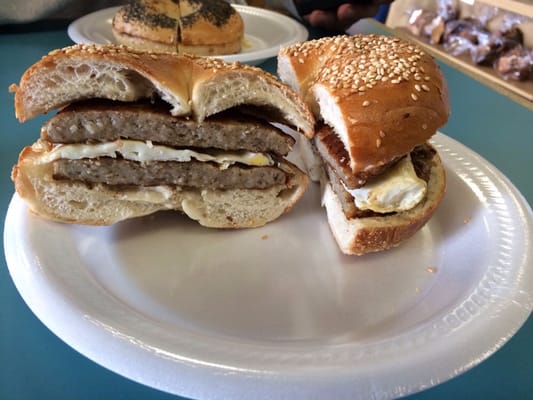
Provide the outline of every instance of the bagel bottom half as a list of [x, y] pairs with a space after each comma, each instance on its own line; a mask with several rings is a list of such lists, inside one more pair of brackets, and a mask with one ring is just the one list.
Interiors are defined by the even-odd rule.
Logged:
[[209, 189], [162, 185], [158, 186], [114, 187], [103, 184], [88, 185], [80, 181], [58, 180], [53, 178], [50, 164], [39, 162], [39, 157], [29, 146], [23, 152], [17, 165], [13, 168], [12, 176], [17, 192], [26, 202], [31, 211], [39, 216], [56, 221], [86, 225], [110, 225], [126, 219], [148, 215], [163, 210], [173, 210], [180, 211], [204, 226], [218, 228], [247, 228], [258, 227], [276, 219], [291, 209], [307, 189], [307, 176], [293, 164], [283, 163], [281, 167], [291, 175], [287, 183], [263, 189]]
[[336, 240], [339, 247], [344, 254], [353, 255], [361, 255], [372, 252], [377, 252], [395, 247], [418, 232], [433, 215], [444, 196], [446, 185], [446, 174], [440, 158], [436, 152], [431, 160], [431, 170], [427, 188], [427, 195], [417, 206], [410, 210], [392, 214], [380, 216], [348, 219], [345, 215], [340, 202], [324, 173], [321, 178], [322, 204], [326, 210], [328, 223], [331, 231]]

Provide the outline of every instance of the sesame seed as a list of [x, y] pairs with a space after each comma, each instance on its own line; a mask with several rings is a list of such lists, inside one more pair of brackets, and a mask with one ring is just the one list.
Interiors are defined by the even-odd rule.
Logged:
[[362, 103], [363, 108], [364, 107], [368, 107], [370, 105], [370, 101], [366, 100]]
[[416, 91], [420, 92], [422, 90], [420, 85], [416, 84], [414, 86]]
[[411, 94], [411, 98], [415, 101], [419, 100], [418, 99], [418, 96], [416, 94], [412, 93]]
[[348, 121], [352, 124], [356, 124], [358, 121], [358, 120], [352, 117], [348, 117]]
[[431, 91], [430, 90], [430, 89], [427, 85], [423, 84], [422, 87], [423, 90], [427, 92]]
[[[369, 34], [371, 35], [333, 36], [293, 44], [281, 50], [282, 54], [293, 57], [294, 62], [305, 63], [309, 57], [318, 57], [322, 66], [316, 75], [316, 82], [325, 84], [332, 88], [347, 89], [354, 93], [361, 94], [374, 88], [378, 82], [389, 82], [396, 83], [422, 80], [425, 73], [420, 64], [427, 65], [430, 56], [423, 53], [418, 46], [398, 38], [381, 35]], [[421, 91], [415, 87], [416, 92]]]
[[378, 149], [381, 145], [381, 140], [382, 139], [378, 138], [376, 140], [376, 146]]

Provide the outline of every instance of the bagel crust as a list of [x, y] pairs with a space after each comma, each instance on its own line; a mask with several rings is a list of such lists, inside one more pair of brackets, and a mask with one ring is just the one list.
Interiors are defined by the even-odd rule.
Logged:
[[265, 107], [275, 112], [276, 121], [293, 127], [310, 138], [313, 134], [315, 120], [308, 107], [296, 93], [272, 75], [259, 68], [238, 63], [227, 63], [219, 59], [162, 53], [149, 53], [115, 45], [82, 45], [78, 44], [50, 52], [26, 70], [17, 84], [12, 84], [8, 90], [15, 93], [15, 115], [21, 123], [34, 117], [63, 107], [73, 102], [94, 98], [107, 99], [115, 101], [130, 102], [158, 97], [170, 105], [172, 115], [190, 117], [200, 123], [208, 116], [245, 104]]

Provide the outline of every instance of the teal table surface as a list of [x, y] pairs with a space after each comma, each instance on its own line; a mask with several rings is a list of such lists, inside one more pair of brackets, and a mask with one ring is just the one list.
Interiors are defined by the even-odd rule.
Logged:
[[[0, 269], [0, 399], [16, 400], [21, 399], [128, 399], [159, 400], [180, 398], [142, 385], [122, 377], [94, 363], [69, 347], [48, 330], [28, 308], [18, 293], [9, 275], [5, 260], [3, 258]], [[445, 64], [441, 65], [449, 84], [452, 114], [448, 123], [441, 131], [468, 146], [493, 164], [509, 178], [531, 204], [533, 200], [533, 115], [532, 110], [509, 99]], [[14, 190], [10, 177], [10, 171], [22, 147], [35, 141], [45, 117], [40, 117], [21, 125], [17, 122], [14, 115], [12, 94], [7, 91], [9, 84], [17, 82], [25, 69], [50, 50], [72, 44], [65, 31], [45, 31], [34, 33], [0, 34], [0, 124], [3, 143], [0, 149], [0, 210], [3, 221]], [[485, 361], [455, 378], [409, 397], [414, 400], [463, 399], [533, 399], [533, 317], [530, 317], [516, 334], [499, 350]], [[275, 60], [268, 60], [262, 67], [275, 72]]]

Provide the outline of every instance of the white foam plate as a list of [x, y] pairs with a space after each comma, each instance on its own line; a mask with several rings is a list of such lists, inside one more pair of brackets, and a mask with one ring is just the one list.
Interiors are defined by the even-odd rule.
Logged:
[[[245, 34], [242, 52], [238, 54], [216, 56], [230, 62], [237, 61], [253, 65], [257, 65], [272, 57], [276, 57], [280, 48], [293, 43], [306, 40], [308, 36], [308, 32], [304, 26], [295, 20], [277, 12], [255, 7], [239, 5], [233, 5], [243, 18]], [[91, 13], [76, 20], [68, 26], [68, 36], [76, 43], [99, 44], [108, 44], [117, 43], [112, 33], [111, 26], [112, 19], [119, 7], [111, 7]]]
[[317, 186], [312, 185], [300, 203], [288, 214], [262, 228], [249, 230], [215, 230], [204, 228], [176, 213], [163, 213], [106, 227], [87, 227], [50, 222], [29, 213], [24, 202], [15, 194], [6, 215], [4, 239], [6, 258], [13, 281], [32, 311], [60, 338], [81, 353], [105, 367], [142, 384], [194, 399], [387, 399], [407, 395], [446, 381], [483, 361], [503, 345], [527, 319], [533, 306], [532, 212], [522, 196], [500, 172], [477, 154], [440, 133], [433, 140], [443, 160], [448, 176], [447, 194], [437, 213], [423, 229], [397, 249], [361, 257], [341, 256], [328, 229]]

